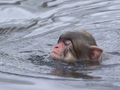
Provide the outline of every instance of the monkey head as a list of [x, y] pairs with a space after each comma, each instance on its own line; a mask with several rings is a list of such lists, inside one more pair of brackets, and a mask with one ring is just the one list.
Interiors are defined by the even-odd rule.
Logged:
[[98, 47], [95, 40], [91, 34], [83, 30], [82, 31], [78, 31], [68, 32], [65, 33], [60, 36], [58, 42], [53, 48], [51, 52], [51, 58], [56, 61], [69, 62], [74, 62], [82, 60], [89, 60], [98, 61], [100, 57], [102, 52], [104, 51]]

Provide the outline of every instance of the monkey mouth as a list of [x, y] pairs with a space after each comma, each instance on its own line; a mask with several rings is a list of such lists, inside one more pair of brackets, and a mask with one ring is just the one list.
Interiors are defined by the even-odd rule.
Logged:
[[51, 57], [52, 59], [57, 61], [61, 59], [61, 55], [54, 51], [51, 52]]
[[61, 56], [61, 55], [54, 51], [52, 51], [52, 53], [57, 55], [60, 56]]

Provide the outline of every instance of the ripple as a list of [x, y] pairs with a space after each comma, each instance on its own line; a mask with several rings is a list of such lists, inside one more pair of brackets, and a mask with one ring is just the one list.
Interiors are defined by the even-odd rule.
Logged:
[[0, 5], [9, 5], [14, 4], [18, 4], [22, 1], [20, 0], [0, 0]]

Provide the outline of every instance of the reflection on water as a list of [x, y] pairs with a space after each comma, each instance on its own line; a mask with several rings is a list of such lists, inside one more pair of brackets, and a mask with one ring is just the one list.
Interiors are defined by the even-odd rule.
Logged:
[[[116, 89], [114, 90], [119, 90], [120, 86], [119, 81], [120, 83], [120, 64], [119, 60], [120, 56], [120, 32], [119, 28], [120, 22], [120, 1], [116, 0], [74, 0], [76, 1], [70, 0], [0, 0], [0, 86], [2, 90], [27, 90], [25, 89], [34, 90], [45, 90], [50, 89], [57, 90], [61, 89], [66, 90], [72, 89], [76, 90], [80, 89], [85, 90], [100, 90], [102, 89], [107, 90], [107, 89], [111, 90]], [[83, 29], [91, 33], [95, 38], [99, 47], [103, 49], [105, 53], [103, 57], [103, 61], [100, 65], [96, 62], [94, 62], [94, 66], [90, 65], [91, 62], [78, 62], [81, 64], [70, 65], [72, 64], [67, 64], [59, 62], [54, 62], [49, 58], [49, 54], [51, 49], [56, 43], [59, 36], [64, 32], [73, 30], [77, 30], [79, 29]]]
[[53, 70], [52, 70], [51, 74], [54, 75], [63, 77], [72, 78], [76, 78], [89, 79], [99, 79], [100, 77], [91, 76], [83, 73], [79, 73], [72, 70], [61, 70], [55, 69]]

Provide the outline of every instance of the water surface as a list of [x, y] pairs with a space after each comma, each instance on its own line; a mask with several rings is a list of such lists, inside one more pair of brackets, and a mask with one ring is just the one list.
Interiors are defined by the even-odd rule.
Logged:
[[[84, 90], [119, 90], [120, 86], [120, 29], [119, 24], [120, 26], [120, 1], [118, 0], [73, 0], [16, 0], [0, 0], [0, 90], [27, 90], [25, 89], [34, 90], [46, 90], [51, 89], [56, 90], [68, 90], [72, 89], [77, 90], [79, 89]], [[98, 46], [104, 50], [104, 56], [103, 61], [101, 65], [86, 67], [81, 67], [77, 68], [64, 64], [61, 67], [61, 63], [54, 64], [54, 63], [49, 57], [50, 51], [56, 43], [59, 36], [64, 32], [68, 31], [81, 30], [86, 30], [92, 34], [95, 38], [97, 42]], [[71, 70], [71, 68], [75, 69], [76, 71]], [[67, 69], [62, 69], [63, 66]]]

